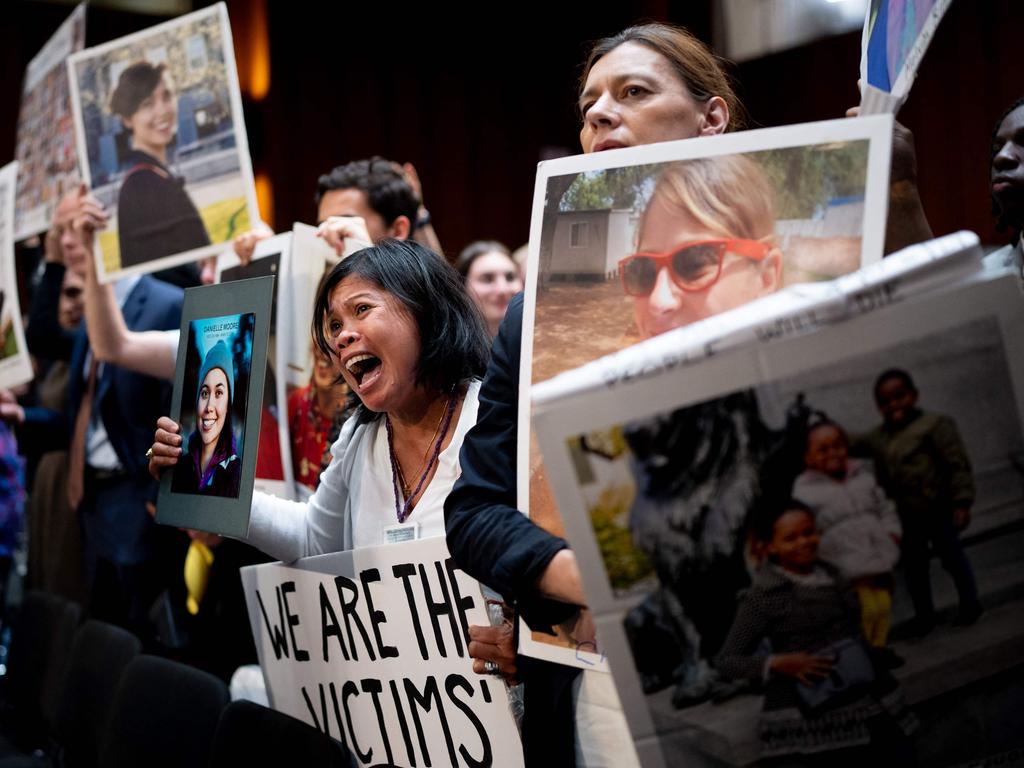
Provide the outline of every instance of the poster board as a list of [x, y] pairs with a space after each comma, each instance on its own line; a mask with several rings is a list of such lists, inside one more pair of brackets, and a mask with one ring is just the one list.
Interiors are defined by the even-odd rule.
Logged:
[[225, 5], [221, 3], [75, 54], [67, 59], [72, 108], [82, 178], [111, 214], [107, 228], [97, 235], [95, 255], [99, 280], [105, 283], [125, 275], [157, 271], [213, 255], [259, 220], [229, 22]]
[[[800, 408], [820, 410], [849, 433], [852, 446], [878, 428], [882, 418], [875, 399], [880, 373], [896, 368], [907, 372], [915, 383], [921, 411], [953, 423], [971, 463], [976, 488], [966, 549], [987, 607], [985, 627], [939, 630], [919, 641], [901, 642], [913, 613], [905, 587], [894, 592], [893, 636], [908, 668], [896, 671], [911, 705], [1015, 666], [1024, 628], [1011, 590], [993, 587], [991, 571], [1016, 584], [1024, 583], [1024, 560], [1017, 545], [1024, 496], [1014, 462], [1024, 447], [1024, 357], [1017, 329], [1024, 318], [1017, 278], [1007, 271], [981, 272], [977, 237], [963, 235], [932, 242], [940, 257], [932, 265], [946, 279], [916, 284], [894, 272], [862, 284], [846, 294], [845, 309], [833, 301], [795, 313], [761, 311], [750, 323], [761, 330], [749, 343], [723, 351], [707, 345], [711, 323], [675, 332], [540, 385], [534, 389], [534, 422], [568, 534], [580, 567], [602, 654], [607, 658], [644, 766], [672, 765], [683, 754], [744, 766], [764, 756], [758, 736], [762, 699], [752, 690], [712, 704], [711, 697], [719, 694], [714, 658], [730, 634], [738, 592], [757, 576], [756, 560], [746, 541], [755, 484], [794, 479], [776, 449]], [[658, 632], [657, 605], [676, 605], [669, 642]], [[948, 617], [956, 607], [956, 593], [935, 581], [938, 608]], [[600, 449], [617, 439], [620, 449], [615, 455]], [[705, 453], [711, 442], [732, 448]], [[688, 463], [694, 450], [706, 459]]]
[[0, 387], [11, 388], [31, 380], [34, 374], [24, 334], [18, 288], [13, 235], [14, 219], [14, 202], [17, 174], [17, 163], [13, 162], [0, 169]]
[[162, 474], [156, 522], [243, 538], [247, 533], [257, 454], [274, 278], [260, 278], [188, 289], [185, 294], [170, 417], [181, 426], [182, 454], [175, 466]]
[[907, 98], [921, 62], [936, 31], [952, 0], [871, 0], [866, 16], [862, 36], [862, 51], [860, 67], [860, 78], [862, 89], [861, 114], [896, 113]]
[[[882, 115], [741, 132], [564, 158], [539, 164], [535, 190], [524, 308], [519, 394], [518, 506], [542, 527], [560, 536], [563, 530], [531, 431], [529, 397], [533, 385], [609, 354], [619, 352], [671, 328], [686, 325], [785, 288], [835, 278], [882, 260], [892, 131], [892, 116]], [[528, 631], [523, 625], [520, 642], [525, 654], [584, 667], [603, 666], [599, 656], [581, 653], [566, 637]]]
[[308, 723], [341, 742], [364, 764], [411, 767], [421, 765], [462, 767], [484, 765], [523, 766], [522, 747], [501, 678], [474, 674], [468, 651], [468, 625], [489, 623], [480, 585], [454, 566], [442, 536], [399, 544], [371, 547], [302, 559], [288, 565], [277, 563], [244, 568], [241, 572], [253, 632], [272, 707]]
[[82, 49], [85, 42], [86, 3], [79, 3], [28, 65], [23, 80], [16, 141], [16, 157], [19, 167], [15, 216], [14, 239], [19, 241], [44, 232], [49, 228], [56, 206], [63, 195], [73, 190], [80, 180], [70, 101], [66, 60], [69, 55]]
[[217, 260], [217, 282], [221, 283], [272, 275], [277, 277], [271, 316], [268, 346], [266, 375], [263, 392], [262, 413], [254, 489], [284, 498], [294, 498], [291, 457], [284, 380], [279, 374], [281, 370], [282, 344], [277, 330], [281, 315], [293, 313], [294, 307], [288, 306], [283, 287], [287, 281], [283, 277], [289, 273], [291, 234], [282, 234], [258, 242], [251, 262], [243, 267], [234, 251], [222, 253]]

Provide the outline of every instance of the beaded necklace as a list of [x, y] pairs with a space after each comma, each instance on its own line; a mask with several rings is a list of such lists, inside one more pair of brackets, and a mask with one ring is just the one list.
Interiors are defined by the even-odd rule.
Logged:
[[[393, 482], [393, 489], [395, 500], [396, 515], [399, 523], [403, 523], [407, 520], [411, 513], [414, 501], [420, 493], [434, 464], [438, 459], [442, 445], [448, 432], [456, 404], [454, 388], [448, 399], [446, 408], [438, 427], [435, 431], [437, 438], [433, 445], [433, 450], [415, 488], [411, 494], [405, 492], [406, 486], [394, 449], [393, 430], [389, 416], [385, 414], [385, 420]], [[399, 488], [402, 488], [405, 498], [404, 503], [399, 499]]]

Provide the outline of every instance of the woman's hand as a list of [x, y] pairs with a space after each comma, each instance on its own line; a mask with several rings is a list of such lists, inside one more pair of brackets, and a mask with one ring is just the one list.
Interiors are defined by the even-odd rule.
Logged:
[[468, 649], [469, 654], [473, 659], [473, 671], [479, 674], [487, 674], [485, 663], [489, 661], [497, 665], [497, 670], [509, 685], [517, 685], [516, 653], [512, 623], [505, 622], [497, 626], [486, 626], [470, 625], [469, 630], [470, 643]]
[[775, 654], [770, 657], [769, 667], [771, 672], [795, 679], [803, 684], [812, 685], [828, 676], [834, 664], [833, 660], [826, 657], [817, 656], [803, 652], [784, 654]]
[[78, 189], [77, 209], [72, 219], [72, 227], [82, 238], [82, 245], [91, 252], [92, 248], [92, 237], [95, 232], [105, 228], [109, 220], [109, 214], [103, 204], [93, 195], [89, 191], [83, 182]]
[[370, 247], [372, 243], [364, 218], [356, 216], [330, 216], [318, 228], [316, 234], [335, 250], [339, 257], [344, 255], [346, 238], [359, 241]]
[[233, 242], [233, 250], [238, 257], [242, 265], [248, 265], [252, 260], [257, 243], [273, 236], [273, 232], [266, 224], [259, 222], [255, 228], [236, 237]]
[[181, 445], [180, 426], [168, 417], [159, 417], [153, 443], [148, 453], [149, 457], [149, 470], [152, 476], [158, 480], [163, 470], [176, 464], [182, 452]]
[[556, 553], [546, 567], [537, 583], [538, 590], [544, 597], [581, 606], [586, 606], [586, 601], [583, 591], [581, 578], [574, 553], [569, 549], [563, 549]]

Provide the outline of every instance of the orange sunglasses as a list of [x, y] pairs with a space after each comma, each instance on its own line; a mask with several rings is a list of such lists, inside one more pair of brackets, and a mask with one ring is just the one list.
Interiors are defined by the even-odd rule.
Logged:
[[640, 252], [625, 257], [619, 261], [619, 270], [624, 290], [629, 296], [646, 297], [654, 289], [659, 271], [663, 268], [667, 268], [675, 284], [682, 290], [688, 292], [698, 292], [708, 289], [720, 279], [725, 253], [731, 253], [756, 261], [762, 261], [771, 250], [771, 245], [761, 241], [745, 239], [711, 239], [686, 242], [671, 251], [662, 253]]

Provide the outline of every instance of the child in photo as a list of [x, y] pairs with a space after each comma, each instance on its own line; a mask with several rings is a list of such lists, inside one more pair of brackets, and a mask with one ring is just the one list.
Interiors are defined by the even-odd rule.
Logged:
[[874, 666], [862, 643], [857, 601], [836, 570], [819, 558], [820, 536], [812, 510], [794, 499], [778, 507], [761, 509], [754, 517], [751, 536], [764, 558], [738, 608], [737, 614], [715, 665], [723, 676], [736, 680], [762, 681], [764, 685], [764, 701], [759, 726], [764, 764], [795, 765], [862, 766], [875, 759], [886, 765], [913, 765], [913, 747], [908, 737], [917, 721], [906, 707], [898, 684], [884, 669]]
[[813, 510], [820, 535], [819, 557], [837, 570], [842, 578], [852, 585], [858, 597], [864, 638], [873, 649], [878, 649], [879, 658], [893, 667], [903, 663], [891, 650], [885, 650], [891, 623], [893, 582], [892, 571], [900, 556], [899, 543], [902, 530], [895, 506], [877, 483], [869, 462], [849, 457], [849, 437], [838, 424], [825, 420], [808, 427], [804, 455], [804, 472], [795, 480], [792, 496]]
[[864, 437], [874, 456], [878, 479], [896, 505], [903, 529], [901, 544], [908, 589], [915, 609], [915, 634], [924, 635], [935, 626], [936, 620], [930, 580], [930, 558], [933, 551], [954, 581], [959, 599], [959, 609], [953, 624], [968, 625], [976, 621], [982, 612], [973, 571], [959, 538], [959, 532], [969, 524], [975, 491], [970, 461], [956, 424], [950, 417], [918, 408], [918, 391], [908, 371], [893, 368], [883, 372], [876, 380], [873, 396], [884, 421]]

